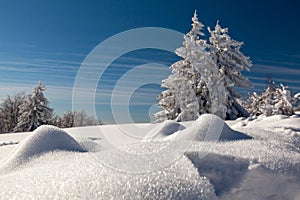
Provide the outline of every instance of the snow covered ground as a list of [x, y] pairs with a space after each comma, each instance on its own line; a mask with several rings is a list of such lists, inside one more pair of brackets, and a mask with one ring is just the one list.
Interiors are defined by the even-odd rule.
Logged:
[[295, 115], [290, 117], [282, 116], [262, 117], [255, 119], [240, 119], [233, 121], [224, 121], [213, 115], [202, 115], [199, 119], [193, 122], [180, 123], [169, 121], [159, 124], [131, 124], [98, 126], [66, 129], [62, 130], [51, 126], [42, 126], [32, 133], [6, 134], [0, 135], [0, 199], [172, 199], [300, 199], [300, 115]]

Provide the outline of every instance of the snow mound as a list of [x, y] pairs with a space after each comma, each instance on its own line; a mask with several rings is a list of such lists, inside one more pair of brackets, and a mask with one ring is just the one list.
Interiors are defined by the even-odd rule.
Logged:
[[[234, 130], [229, 127], [222, 119], [215, 115], [211, 114], [203, 114], [189, 127], [183, 130], [176, 133], [176, 138], [183, 139], [199, 141], [227, 141], [240, 140], [251, 139], [253, 138], [245, 134]], [[170, 136], [170, 139], [171, 138], [175, 137], [175, 133], [174, 136]]]
[[185, 128], [185, 127], [179, 123], [174, 121], [168, 120], [159, 124], [154, 128], [148, 132], [144, 138], [144, 141], [154, 140], [158, 139], [162, 139], [180, 130], [186, 129]]
[[56, 150], [73, 151], [85, 152], [86, 150], [72, 137], [64, 131], [56, 127], [48, 125], [43, 125], [38, 128], [30, 135], [21, 142], [17, 147], [14, 152], [8, 156], [2, 167], [14, 167], [20, 164], [29, 160], [30, 158], [35, 157], [43, 153], [54, 151]]

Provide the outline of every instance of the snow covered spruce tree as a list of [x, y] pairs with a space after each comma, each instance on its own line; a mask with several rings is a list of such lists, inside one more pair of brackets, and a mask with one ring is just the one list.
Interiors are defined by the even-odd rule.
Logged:
[[288, 87], [283, 85], [284, 84], [280, 84], [280, 88], [276, 88], [275, 93], [275, 102], [274, 108], [275, 106], [274, 114], [291, 115], [295, 114], [294, 113], [293, 108], [293, 98], [289, 89], [288, 91]]
[[44, 85], [43, 86], [39, 80], [31, 95], [27, 96], [26, 100], [25, 100], [24, 104], [21, 105], [19, 110], [20, 114], [18, 121], [18, 123], [14, 130], [15, 132], [24, 131], [32, 131], [34, 130], [41, 125], [46, 124], [50, 124], [53, 112], [53, 110], [52, 109], [48, 107], [49, 103], [47, 99], [44, 95], [43, 93], [46, 89]]
[[298, 93], [294, 95], [292, 103], [293, 103], [294, 107], [294, 112], [299, 112], [300, 110], [300, 93]]
[[2, 123], [1, 131], [2, 133], [6, 133], [13, 132], [14, 128], [17, 126], [19, 115], [19, 110], [20, 106], [24, 103], [25, 97], [24, 93], [19, 93], [12, 97], [8, 95], [8, 97], [2, 102], [0, 111], [0, 115], [1, 125]]
[[255, 92], [250, 96], [248, 98], [244, 104], [245, 109], [249, 112], [251, 116], [258, 116], [263, 114], [263, 115], [267, 116], [271, 116], [273, 112], [273, 90], [271, 87], [267, 87], [262, 93], [261, 95], [260, 95]]
[[213, 113], [225, 119], [226, 113], [226, 91], [224, 85], [222, 76], [220, 76], [219, 70], [211, 58], [210, 52], [208, 50], [208, 45], [206, 41], [199, 38], [205, 34], [202, 32], [203, 24], [198, 21], [196, 10], [192, 19], [192, 29], [184, 37], [183, 47], [176, 49], [175, 53], [183, 59], [171, 65], [172, 74], [166, 79], [161, 82], [163, 82], [161, 86], [167, 88], [167, 90], [162, 92], [158, 97], [160, 106], [164, 109], [163, 110], [155, 114], [157, 121], [163, 121], [167, 119], [175, 119], [178, 121], [184, 121], [196, 119], [200, 114], [207, 113]]
[[292, 103], [296, 101], [295, 100], [292, 96], [290, 91], [287, 87], [282, 84], [278, 87], [277, 88], [275, 84], [273, 85], [268, 85], [261, 95], [254, 93], [248, 98], [245, 104], [245, 107], [249, 112], [252, 116], [257, 116], [261, 115], [270, 116], [279, 114], [286, 115], [290, 115], [294, 114], [294, 109], [295, 104]]
[[198, 105], [197, 98], [189, 80], [185, 78], [179, 73], [174, 73], [169, 76], [168, 79], [164, 80], [162, 86], [168, 88], [167, 90], [163, 92], [159, 97], [160, 98], [159, 105], [165, 109], [155, 114], [156, 119], [159, 121], [163, 121], [169, 119], [175, 119], [178, 121], [183, 121], [196, 119], [198, 116], [198, 109], [199, 111]]
[[208, 29], [210, 33], [210, 39], [209, 37], [210, 45], [210, 50], [213, 60], [219, 69], [223, 77], [224, 77], [225, 87], [228, 92], [227, 107], [227, 119], [234, 119], [241, 116], [248, 116], [247, 111], [240, 105], [236, 99], [240, 98], [241, 96], [234, 88], [235, 86], [240, 87], [251, 87], [252, 85], [250, 81], [246, 77], [242, 75], [241, 71], [245, 70], [249, 71], [252, 64], [250, 58], [245, 56], [240, 50], [244, 42], [239, 42], [232, 39], [228, 34], [228, 28], [223, 28], [219, 25], [218, 21], [213, 31], [209, 27]]

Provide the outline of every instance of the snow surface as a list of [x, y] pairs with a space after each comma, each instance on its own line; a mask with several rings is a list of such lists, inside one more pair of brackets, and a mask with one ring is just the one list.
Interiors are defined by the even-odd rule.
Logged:
[[[67, 129], [62, 130], [52, 126], [42, 126], [32, 133], [10, 134], [0, 135], [0, 167], [0, 199], [295, 199], [300, 199], [300, 119], [299, 115], [288, 117], [284, 116], [262, 117], [255, 119], [238, 119], [234, 121], [224, 121], [214, 115], [204, 115], [193, 122], [185, 122], [181, 123], [169, 121], [160, 124], [122, 125], [109, 125]], [[113, 140], [113, 144], [106, 144]]]

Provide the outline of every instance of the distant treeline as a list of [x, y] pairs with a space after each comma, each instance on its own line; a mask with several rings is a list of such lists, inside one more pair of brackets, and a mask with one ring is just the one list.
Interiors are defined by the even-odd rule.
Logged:
[[67, 112], [61, 116], [54, 114], [54, 110], [49, 107], [49, 102], [43, 92], [47, 89], [39, 80], [37, 84], [34, 88], [32, 93], [28, 95], [23, 92], [17, 94], [13, 96], [8, 95], [6, 99], [4, 99], [0, 106], [0, 133], [23, 132], [30, 131], [34, 130], [41, 125], [46, 125], [44, 124], [52, 125], [63, 128], [75, 127], [76, 126], [80, 126], [103, 125], [102, 121], [94, 118], [93, 116], [89, 116], [85, 111], [71, 111]]

